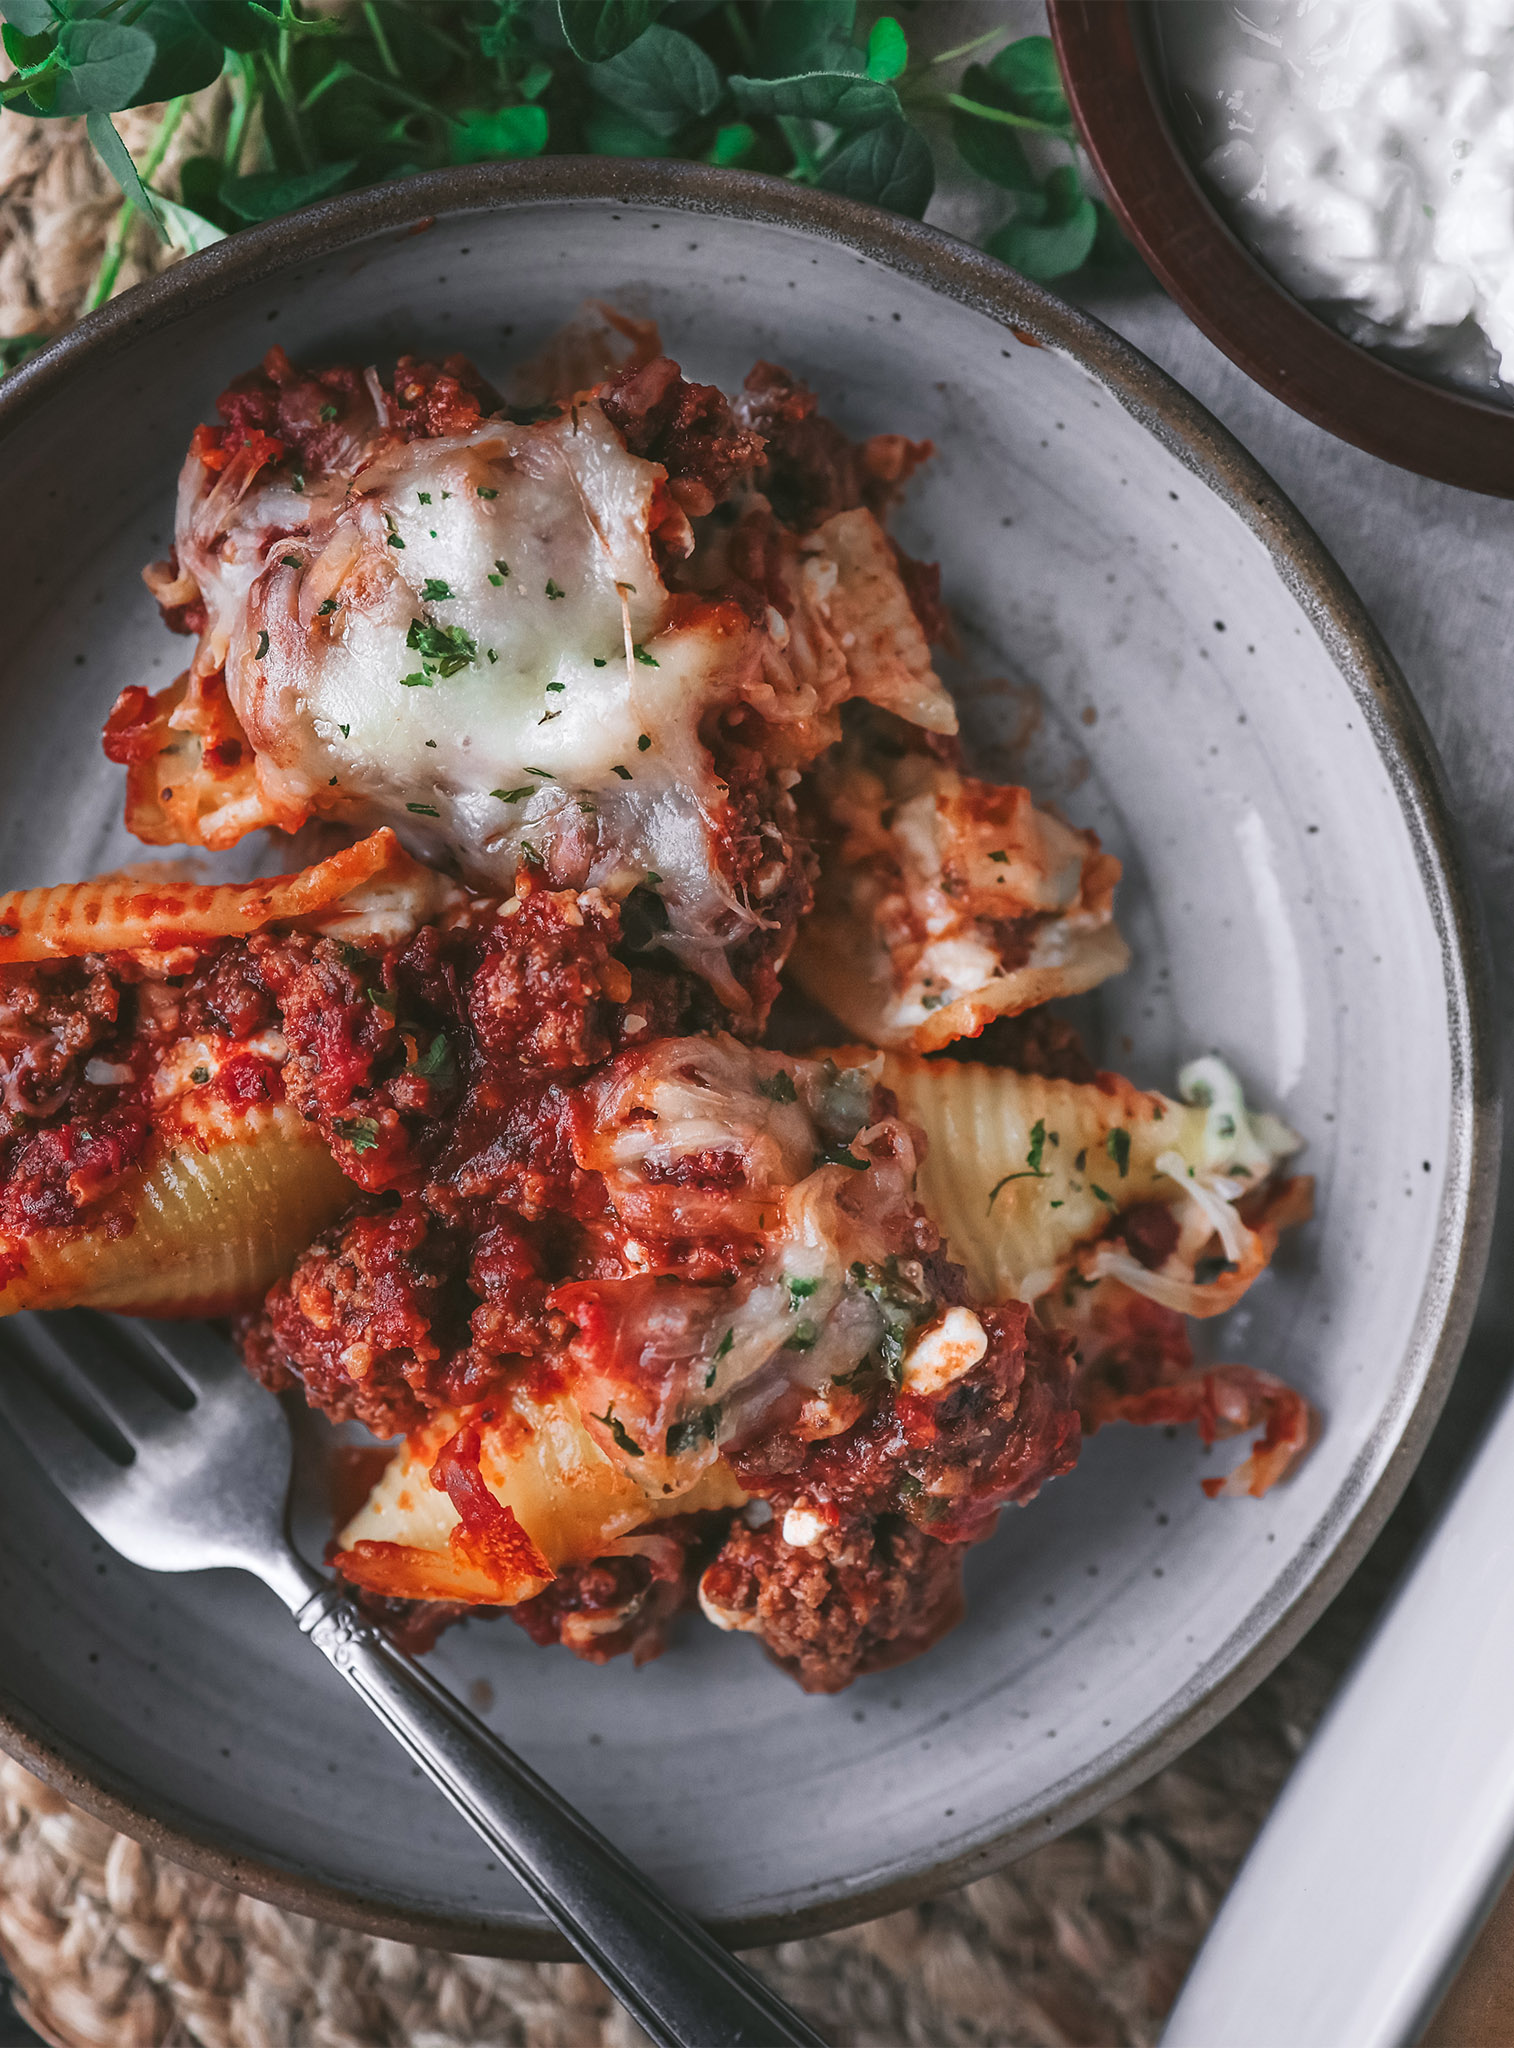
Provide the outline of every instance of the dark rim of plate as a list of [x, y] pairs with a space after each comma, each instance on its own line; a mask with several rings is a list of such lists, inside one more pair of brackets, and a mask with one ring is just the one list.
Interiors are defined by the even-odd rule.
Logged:
[[[1398, 1374], [1398, 1389], [1343, 1488], [1272, 1593], [1239, 1633], [1115, 1754], [1055, 1786], [1039, 1811], [1009, 1827], [991, 1822], [944, 1851], [931, 1844], [862, 1890], [834, 1885], [787, 1909], [716, 1925], [723, 1938], [741, 1947], [791, 1940], [886, 1913], [983, 1875], [1097, 1812], [1180, 1754], [1251, 1691], [1299, 1639], [1360, 1561], [1407, 1483], [1441, 1407], [1469, 1328], [1488, 1249], [1496, 1187], [1499, 1111], [1483, 940], [1428, 730], [1411, 693], [1360, 602], [1316, 536], [1266, 473], [1197, 401], [1123, 339], [972, 246], [940, 231], [841, 197], [756, 174], [680, 162], [567, 157], [433, 172], [331, 200], [221, 242], [103, 307], [0, 383], [0, 466], [6, 436], [77, 379], [229, 294], [359, 243], [409, 236], [470, 213], [576, 204], [633, 207], [781, 226], [906, 277], [982, 314], [1008, 346], [1050, 347], [1073, 358], [1253, 532], [1315, 627], [1364, 717], [1399, 805], [1443, 955], [1452, 1100], [1447, 1172], [1434, 1261]], [[184, 1810], [146, 1798], [109, 1763], [62, 1741], [0, 1682], [0, 1745], [53, 1788], [102, 1820], [208, 1876], [292, 1910], [378, 1935], [456, 1951], [548, 1958], [570, 1953], [542, 1920], [519, 1913], [486, 1920], [407, 1909], [379, 1891], [334, 1884], [303, 1870], [239, 1851]]]
[[1154, 0], [1048, 0], [1048, 14], [1072, 108], [1091, 160], [1122, 225], [1152, 271], [1205, 334], [1263, 388], [1327, 431], [1392, 464], [1439, 481], [1495, 496], [1514, 497], [1514, 409], [1419, 378], [1348, 339], [1288, 292], [1250, 252], [1208, 196], [1174, 131], [1157, 57]]

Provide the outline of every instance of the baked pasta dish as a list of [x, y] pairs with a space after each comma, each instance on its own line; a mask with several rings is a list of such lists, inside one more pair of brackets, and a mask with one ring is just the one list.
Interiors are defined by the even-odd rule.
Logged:
[[[334, 1567], [411, 1646], [465, 1614], [497, 1611], [590, 1661], [655, 1655], [679, 1609], [755, 1638], [805, 1688], [824, 1693], [923, 1650], [958, 1618], [964, 1553], [1077, 1460], [1084, 1436], [1109, 1422], [1193, 1423], [1207, 1440], [1256, 1431], [1249, 1454], [1206, 1492], [1261, 1495], [1307, 1447], [1312, 1413], [1297, 1392], [1247, 1365], [1196, 1363], [1188, 1322], [1229, 1310], [1309, 1208], [1309, 1183], [1285, 1170], [1299, 1143], [1209, 1054], [1157, 1094], [1095, 1067], [1052, 1004], [1122, 971], [1115, 859], [1029, 792], [971, 775], [931, 649], [951, 632], [936, 574], [889, 538], [888, 513], [931, 448], [893, 433], [852, 441], [784, 370], [759, 362], [735, 397], [685, 378], [650, 328], [611, 315], [579, 324], [502, 396], [466, 360], [301, 368], [278, 349], [230, 385], [184, 459], [172, 554], [146, 580], [191, 659], [168, 690], [123, 689], [104, 730], [137, 838], [181, 853], [92, 880], [0, 896], [0, 1311], [61, 1306], [231, 1319], [251, 1373], [374, 1439], [330, 1552]], [[300, 834], [294, 871], [251, 883], [205, 880], [204, 856], [258, 833]]]

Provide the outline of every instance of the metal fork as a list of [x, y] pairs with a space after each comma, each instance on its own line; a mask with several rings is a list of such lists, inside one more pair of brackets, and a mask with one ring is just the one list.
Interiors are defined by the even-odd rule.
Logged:
[[72, 1311], [8, 1318], [0, 1367], [0, 1413], [98, 1535], [135, 1565], [168, 1572], [237, 1567], [262, 1579], [287, 1605], [299, 1626], [455, 1806], [660, 2048], [826, 2048], [822, 2038], [660, 1891], [433, 1677], [365, 1620], [340, 1589], [294, 1553], [285, 1533], [293, 1453], [288, 1425], [277, 1399], [250, 1379], [229, 1344], [204, 1324], [135, 1321]]

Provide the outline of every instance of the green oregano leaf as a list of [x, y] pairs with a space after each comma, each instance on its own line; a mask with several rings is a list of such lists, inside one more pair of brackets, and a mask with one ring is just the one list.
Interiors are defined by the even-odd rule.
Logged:
[[573, 53], [586, 63], [598, 63], [613, 57], [636, 41], [664, 10], [668, 0], [558, 0], [558, 14], [564, 37]]
[[823, 121], [848, 129], [866, 129], [890, 119], [901, 119], [900, 102], [895, 88], [889, 83], [842, 72], [825, 71], [772, 80], [735, 75], [729, 83], [739, 110], [750, 118], [786, 116]]
[[448, 130], [448, 152], [450, 161], [456, 165], [536, 157], [546, 149], [550, 125], [546, 110], [534, 104], [508, 106], [497, 110], [467, 109], [455, 116]]
[[901, 119], [891, 119], [856, 136], [825, 164], [818, 181], [821, 187], [919, 219], [923, 215], [934, 189], [934, 167], [930, 149], [920, 134]]
[[591, 65], [588, 81], [598, 94], [654, 132], [668, 137], [690, 122], [712, 115], [723, 95], [723, 80], [711, 57], [691, 37], [676, 30], [656, 25], [648, 27], [631, 45], [606, 62]]
[[255, 224], [299, 209], [336, 191], [357, 167], [355, 158], [331, 162], [311, 171], [273, 171], [225, 179], [220, 192], [221, 205], [240, 220]]

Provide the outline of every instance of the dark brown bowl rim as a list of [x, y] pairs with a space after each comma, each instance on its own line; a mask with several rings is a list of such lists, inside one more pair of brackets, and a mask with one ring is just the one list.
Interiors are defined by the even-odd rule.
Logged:
[[[1337, 1592], [1365, 1553], [1407, 1483], [1446, 1395], [1470, 1325], [1492, 1230], [1500, 1121], [1484, 940], [1428, 730], [1411, 692], [1360, 601], [1327, 551], [1270, 477], [1195, 399], [1121, 337], [967, 243], [905, 218], [766, 176], [681, 162], [560, 158], [433, 172], [326, 202], [217, 244], [104, 307], [0, 383], [0, 463], [6, 436], [70, 381], [232, 291], [386, 230], [408, 236], [451, 214], [575, 202], [641, 205], [797, 228], [978, 310], [1019, 342], [1069, 354], [1248, 526], [1313, 622], [1367, 722], [1398, 800], [1443, 953], [1453, 1109], [1437, 1252], [1405, 1363], [1425, 1375], [1374, 1486], [1351, 1506], [1336, 1501], [1273, 1596], [1277, 1611], [1215, 1684], [1197, 1674], [1161, 1719], [1133, 1736], [1115, 1762], [1067, 1782], [1053, 1807], [943, 1860], [928, 1856], [884, 1881], [757, 1918], [716, 1923], [716, 1932], [738, 1948], [796, 1939], [886, 1913], [981, 1876], [1097, 1812], [1184, 1751], [1266, 1676]], [[57, 1791], [98, 1818], [186, 1866], [287, 1909], [375, 1935], [456, 1951], [547, 1958], [569, 1952], [539, 1921], [474, 1919], [405, 1908], [385, 1897], [240, 1853], [169, 1802], [150, 1802], [109, 1767], [57, 1739], [0, 1683], [0, 1746]]]
[[1257, 383], [1317, 425], [1387, 462], [1439, 481], [1495, 496], [1514, 497], [1514, 410], [1419, 379], [1349, 340], [1289, 293], [1251, 253], [1208, 196], [1174, 132], [1154, 61], [1153, 0], [1047, 0], [1049, 20], [1070, 102], [1090, 159], [1126, 232], [1158, 279], [1206, 335]]

